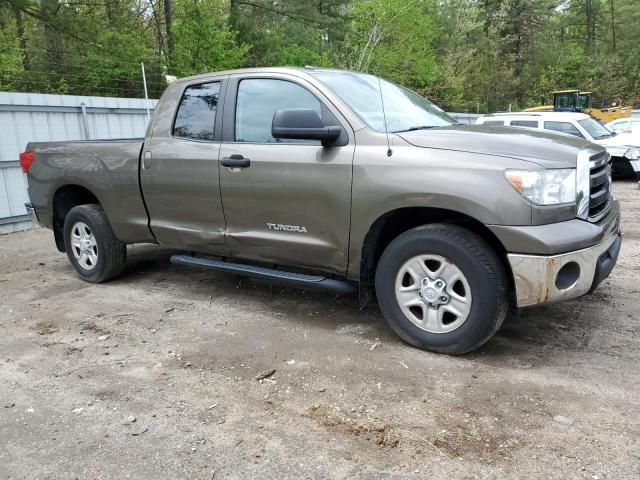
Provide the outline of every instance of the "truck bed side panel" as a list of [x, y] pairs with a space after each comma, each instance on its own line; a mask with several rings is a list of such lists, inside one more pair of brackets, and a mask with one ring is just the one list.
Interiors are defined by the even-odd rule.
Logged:
[[53, 226], [53, 199], [57, 191], [66, 186], [79, 186], [85, 188], [97, 198], [105, 212], [117, 237], [121, 240], [128, 243], [149, 242], [154, 240], [148, 226], [148, 218], [139, 187], [139, 157], [143, 142], [142, 138], [129, 140], [31, 143], [26, 148], [35, 152], [35, 161], [28, 174], [29, 195], [41, 222], [48, 227]]

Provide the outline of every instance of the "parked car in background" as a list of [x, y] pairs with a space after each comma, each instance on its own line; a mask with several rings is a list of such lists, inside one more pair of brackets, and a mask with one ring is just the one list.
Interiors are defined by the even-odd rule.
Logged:
[[618, 119], [608, 123], [605, 126], [616, 133], [632, 133], [640, 137], [640, 118], [626, 118], [622, 119]]
[[640, 140], [637, 135], [628, 132], [618, 133], [607, 128], [591, 117], [585, 114], [572, 112], [540, 112], [536, 113], [518, 112], [516, 113], [501, 113], [482, 116], [477, 120], [476, 124], [507, 126], [542, 129], [570, 135], [582, 138], [605, 147], [612, 158], [612, 173], [615, 178], [627, 178], [640, 179]]

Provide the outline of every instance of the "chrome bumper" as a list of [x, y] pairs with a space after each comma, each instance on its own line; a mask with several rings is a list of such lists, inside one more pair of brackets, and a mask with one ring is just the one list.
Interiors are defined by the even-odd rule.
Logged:
[[551, 256], [508, 254], [508, 259], [513, 273], [516, 293], [517, 307], [523, 307], [536, 305], [579, 297], [588, 293], [597, 287], [599, 283], [609, 275], [617, 260], [621, 242], [621, 233], [618, 225], [605, 241], [597, 245], [577, 251]]
[[26, 209], [31, 221], [35, 224], [41, 226], [42, 226], [42, 224], [39, 220], [37, 216], [35, 209], [31, 203], [26, 203], [25, 206]]

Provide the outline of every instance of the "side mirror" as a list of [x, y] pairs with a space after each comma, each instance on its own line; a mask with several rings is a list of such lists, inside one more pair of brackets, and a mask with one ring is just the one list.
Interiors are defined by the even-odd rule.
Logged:
[[309, 109], [286, 109], [277, 111], [274, 115], [272, 123], [272, 136], [275, 138], [309, 140], [320, 140], [325, 146], [338, 139], [343, 131], [340, 126], [325, 126], [319, 115], [315, 110]]

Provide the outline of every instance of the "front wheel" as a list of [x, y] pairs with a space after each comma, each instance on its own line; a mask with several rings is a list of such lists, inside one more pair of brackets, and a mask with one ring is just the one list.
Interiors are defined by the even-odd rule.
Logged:
[[392, 241], [382, 254], [376, 272], [376, 291], [379, 305], [389, 325], [405, 341], [419, 348], [449, 354], [462, 354], [478, 348], [492, 337], [502, 324], [507, 314], [509, 304], [507, 291], [508, 285], [504, 268], [494, 252], [481, 237], [466, 229], [455, 225], [441, 224], [432, 224], [415, 228], [402, 234]]
[[94, 283], [101, 283], [116, 277], [123, 271], [126, 263], [126, 244], [117, 239], [111, 227], [103, 210], [99, 205], [91, 204], [73, 207], [65, 217], [64, 228], [64, 234], [65, 248], [70, 262], [74, 267], [82, 279]]

